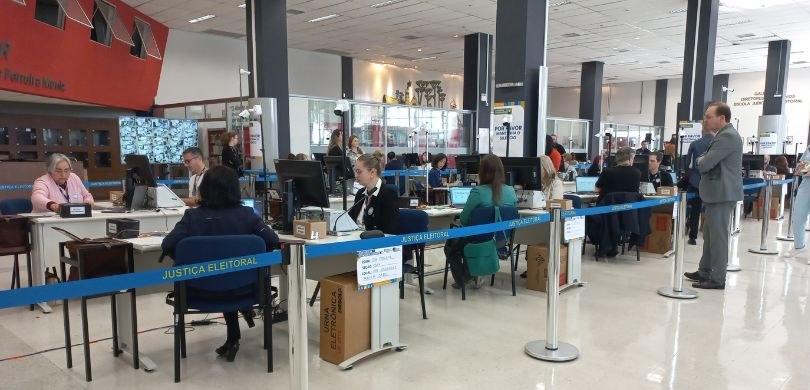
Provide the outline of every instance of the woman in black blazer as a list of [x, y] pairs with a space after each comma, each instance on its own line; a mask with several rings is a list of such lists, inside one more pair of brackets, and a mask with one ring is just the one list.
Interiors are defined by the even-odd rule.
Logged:
[[380, 159], [370, 154], [364, 154], [359, 157], [354, 168], [355, 180], [364, 187], [355, 195], [355, 203], [349, 211], [350, 216], [367, 230], [380, 230], [387, 234], [398, 234], [398, 224], [399, 212], [397, 199], [398, 197], [396, 187], [385, 185], [380, 176], [382, 169], [382, 163]]
[[239, 176], [243, 176], [243, 158], [242, 154], [237, 147], [239, 140], [238, 135], [234, 132], [227, 132], [222, 135], [221, 142], [223, 146], [221, 155], [222, 165], [226, 166], [234, 170]]
[[[238, 178], [233, 170], [224, 166], [218, 166], [208, 170], [199, 188], [200, 198], [200, 207], [187, 209], [183, 217], [163, 240], [162, 245], [163, 251], [173, 258], [176, 246], [184, 238], [194, 236], [235, 235], [253, 234], [262, 238], [265, 242], [267, 251], [271, 251], [277, 248], [279, 241], [278, 236], [255, 214], [253, 209], [241, 205]], [[227, 338], [225, 344], [215, 350], [218, 355], [225, 356], [228, 361], [233, 361], [239, 348], [240, 332], [237, 311], [223, 313], [227, 329]], [[253, 310], [243, 310], [242, 313], [251, 328], [253, 325]]]

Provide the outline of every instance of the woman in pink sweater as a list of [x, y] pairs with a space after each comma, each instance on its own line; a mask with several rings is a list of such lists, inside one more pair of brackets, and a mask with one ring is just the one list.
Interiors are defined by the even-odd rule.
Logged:
[[60, 205], [64, 203], [88, 203], [92, 205], [94, 201], [93, 197], [87, 190], [79, 177], [72, 172], [71, 162], [68, 157], [63, 154], [55, 153], [49, 156], [47, 164], [47, 169], [48, 173], [36, 179], [34, 183], [31, 198], [33, 206], [33, 212], [49, 212], [47, 211], [59, 212]]

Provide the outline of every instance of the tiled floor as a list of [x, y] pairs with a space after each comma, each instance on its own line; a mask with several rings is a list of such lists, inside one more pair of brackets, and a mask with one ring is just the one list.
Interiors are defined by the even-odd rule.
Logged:
[[[441, 276], [428, 277], [428, 285], [437, 291], [427, 299], [429, 320], [421, 320], [417, 290], [409, 289], [401, 308], [401, 338], [409, 347], [407, 351], [379, 356], [344, 372], [318, 358], [318, 303], [309, 312], [311, 389], [470, 389], [810, 389], [810, 266], [807, 258], [787, 259], [749, 254], [746, 249], [759, 246], [760, 224], [746, 219], [738, 243], [742, 272], [729, 273], [726, 291], [701, 291], [698, 300], [680, 301], [657, 296], [656, 289], [670, 284], [672, 261], [657, 256], [645, 256], [640, 263], [630, 256], [597, 263], [586, 255], [582, 275], [589, 285], [564, 292], [560, 297], [559, 338], [580, 348], [580, 358], [569, 363], [548, 363], [529, 358], [522, 350], [527, 341], [545, 338], [545, 294], [526, 290], [524, 280], [519, 280], [518, 297], [511, 297], [505, 266], [494, 287], [468, 291], [468, 300], [462, 303], [458, 290], [441, 291]], [[112, 358], [109, 340], [92, 344], [94, 382], [84, 383], [82, 348], [74, 347], [74, 368], [66, 370], [64, 349], [0, 362], [1, 389], [64, 389], [81, 387], [105, 389], [206, 388], [289, 388], [286, 323], [274, 327], [275, 373], [265, 374], [260, 327], [243, 331], [242, 346], [234, 363], [215, 358], [213, 350], [224, 338], [224, 325], [198, 327], [188, 334], [188, 357], [183, 363], [183, 383], [173, 385], [172, 336], [160, 329], [140, 335], [141, 352], [150, 355], [159, 365], [157, 372], [134, 371], [126, 361]], [[61, 306], [50, 315], [21, 308], [0, 311], [0, 359], [61, 346], [63, 342]], [[139, 297], [140, 330], [168, 326], [171, 322], [171, 312], [159, 294]], [[91, 334], [93, 339], [110, 337], [108, 303], [99, 299], [90, 306]], [[687, 246], [685, 271], [695, 270], [702, 242], [697, 246]], [[79, 309], [73, 305], [73, 341], [80, 340]], [[5, 285], [10, 277], [9, 262], [1, 262], [0, 281]], [[432, 252], [427, 262], [439, 268], [443, 263], [439, 249]], [[784, 251], [789, 244], [771, 239], [770, 244]], [[774, 222], [770, 227], [773, 238], [783, 224]]]

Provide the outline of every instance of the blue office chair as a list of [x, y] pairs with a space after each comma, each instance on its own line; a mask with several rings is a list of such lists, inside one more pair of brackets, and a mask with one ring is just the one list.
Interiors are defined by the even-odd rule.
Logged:
[[[424, 232], [428, 232], [429, 219], [428, 215], [424, 211], [411, 209], [399, 209], [400, 234], [407, 234]], [[425, 301], [424, 276], [425, 272], [424, 267], [424, 261], [425, 243], [422, 244], [408, 245], [402, 248], [406, 251], [411, 250], [415, 252], [417, 266], [416, 271], [418, 278], [423, 319], [427, 319]], [[404, 277], [400, 284], [400, 290], [401, 298], [404, 298]]]
[[14, 198], [0, 201], [0, 214], [5, 215], [10, 215], [24, 213], [28, 213], [32, 212], [33, 207], [30, 199], [24, 198]]
[[[498, 246], [505, 250], [499, 250], [499, 260], [505, 260], [507, 257], [510, 261], [510, 266], [512, 290], [512, 295], [516, 297], [515, 276], [515, 272], [516, 258], [514, 254], [514, 229], [471, 236], [466, 238], [471, 242], [483, 242], [491, 239], [494, 237]], [[494, 207], [480, 207], [473, 210], [470, 216], [469, 226], [481, 225], [495, 222], [495, 211]], [[517, 208], [512, 206], [500, 206], [501, 221], [506, 221], [520, 218]], [[449, 269], [449, 260], [448, 258], [445, 265], [443, 289], [446, 289], [447, 281], [447, 276]], [[465, 284], [461, 283], [462, 296], [462, 300], [466, 300], [466, 291]], [[495, 275], [492, 274], [490, 286], [494, 285], [494, 279]]]
[[[265, 316], [263, 327], [264, 335], [264, 347], [267, 352], [267, 372], [273, 372], [271, 303], [268, 267], [252, 269], [174, 283], [174, 296], [171, 302], [174, 307], [174, 349], [175, 383], [180, 382], [180, 358], [186, 358], [185, 325], [184, 314], [217, 313], [241, 310], [258, 306], [262, 309]], [[185, 238], [179, 242], [175, 251], [175, 265], [184, 265], [266, 252], [266, 246], [263, 239], [254, 235], [225, 235], [223, 236], [198, 236]]]

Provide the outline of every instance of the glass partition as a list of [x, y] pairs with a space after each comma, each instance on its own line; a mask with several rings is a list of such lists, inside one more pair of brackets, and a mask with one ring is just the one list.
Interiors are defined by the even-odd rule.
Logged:
[[587, 153], [588, 145], [588, 134], [590, 122], [588, 120], [564, 118], [556, 118], [552, 117], [547, 119], [547, 134], [553, 134], [557, 136], [557, 143], [563, 146], [567, 152], [574, 153]]
[[[621, 147], [630, 147], [637, 149], [641, 147], [641, 143], [649, 137], [651, 141], [649, 147], [650, 150], [654, 151], [662, 149], [664, 140], [663, 135], [664, 130], [662, 126], [656, 126], [612, 123], [602, 123], [602, 131], [605, 133], [610, 133], [614, 136], [611, 143], [611, 153], [615, 153]], [[608, 150], [608, 145], [607, 137], [602, 137], [602, 150]]]
[[[431, 154], [442, 153], [453, 155], [469, 153], [472, 133], [470, 126], [472, 113], [467, 111], [365, 102], [351, 102], [350, 121], [350, 132], [360, 138], [360, 145], [364, 152], [369, 153], [379, 150], [385, 154], [392, 151], [399, 155], [403, 153], [422, 153], [427, 148]], [[310, 153], [326, 153], [331, 130], [340, 127], [340, 118], [333, 113], [336, 100], [291, 96], [291, 105], [303, 104], [302, 100], [307, 100], [308, 114], [306, 118], [300, 113], [291, 112], [290, 122], [300, 128], [310, 128]]]

